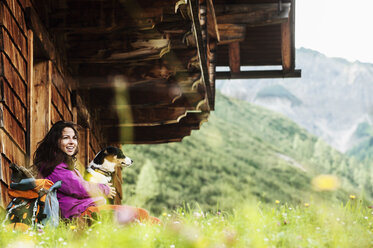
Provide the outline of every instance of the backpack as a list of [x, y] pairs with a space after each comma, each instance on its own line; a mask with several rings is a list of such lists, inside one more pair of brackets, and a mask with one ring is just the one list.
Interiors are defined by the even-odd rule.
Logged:
[[13, 199], [8, 205], [6, 209], [6, 216], [2, 224], [10, 229], [26, 231], [25, 230], [36, 227], [43, 228], [47, 223], [52, 226], [57, 227], [59, 223], [59, 204], [57, 198], [57, 190], [61, 185], [61, 181], [54, 183], [47, 179], [36, 179], [32, 178], [24, 178], [11, 183], [8, 193]]

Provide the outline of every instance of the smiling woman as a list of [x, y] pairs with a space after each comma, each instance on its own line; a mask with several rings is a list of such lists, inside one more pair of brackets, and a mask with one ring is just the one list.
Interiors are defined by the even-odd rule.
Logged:
[[93, 183], [84, 180], [79, 171], [75, 168], [76, 156], [78, 152], [78, 134], [75, 124], [70, 122], [58, 121], [52, 127], [43, 140], [39, 143], [34, 156], [34, 164], [37, 168], [39, 172], [39, 177], [48, 179], [54, 183], [58, 181], [62, 181], [62, 185], [57, 191], [57, 197], [59, 202], [62, 218], [68, 219], [84, 217], [87, 215], [92, 218], [92, 212], [99, 212], [102, 210], [108, 210], [114, 212], [118, 222], [122, 224], [136, 220], [149, 220], [152, 222], [158, 222], [158, 219], [150, 216], [146, 210], [129, 206], [115, 205], [106, 205], [106, 198], [114, 198], [116, 194], [115, 188], [110, 184]]

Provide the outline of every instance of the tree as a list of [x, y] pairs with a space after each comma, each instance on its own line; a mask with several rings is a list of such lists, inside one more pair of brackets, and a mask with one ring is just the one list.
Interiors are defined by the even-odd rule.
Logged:
[[150, 201], [155, 199], [158, 195], [160, 191], [159, 181], [157, 176], [156, 171], [150, 160], [146, 160], [146, 161], [140, 172], [138, 180], [136, 187], [136, 198], [135, 202], [140, 206], [146, 206]]

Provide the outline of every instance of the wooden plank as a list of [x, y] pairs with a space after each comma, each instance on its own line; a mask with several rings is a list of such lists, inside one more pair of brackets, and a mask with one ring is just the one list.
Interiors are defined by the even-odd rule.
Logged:
[[62, 99], [69, 110], [71, 111], [72, 108], [71, 103], [71, 91], [69, 83], [68, 85], [68, 80], [63, 77], [59, 71], [55, 64], [52, 64], [52, 82], [56, 87], [58, 91], [58, 92], [62, 97]]
[[32, 154], [36, 151], [37, 143], [41, 141], [50, 129], [52, 117], [51, 108], [51, 61], [42, 61], [40, 62], [35, 62], [33, 68], [33, 79], [29, 89], [32, 91], [32, 97], [30, 100], [30, 122], [31, 127], [30, 134], [30, 153]]
[[22, 103], [23, 106], [27, 106], [27, 86], [26, 82], [22, 79], [20, 75], [12, 64], [8, 57], [3, 53], [0, 53], [0, 62], [2, 63], [3, 69], [3, 73], [0, 72], [0, 76], [3, 75], [6, 81], [19, 98], [19, 99]]
[[11, 162], [8, 160], [4, 154], [0, 154], [0, 180], [4, 182], [7, 185], [11, 184], [10, 183], [10, 167], [9, 167]]
[[5, 31], [3, 27], [1, 27], [1, 32], [3, 36], [3, 47], [0, 47], [0, 51], [3, 50], [7, 55], [10, 59], [11, 62], [21, 76], [24, 81], [27, 79], [27, 63], [25, 59], [18, 49], [16, 47], [10, 38], [8, 33]]
[[240, 57], [240, 46], [239, 42], [234, 42], [230, 44], [229, 45], [229, 64], [231, 72], [236, 73], [240, 72], [240, 64], [241, 66]]
[[244, 25], [230, 24], [218, 24], [218, 28], [220, 36], [220, 38], [219, 45], [226, 44], [233, 42], [239, 42], [244, 40], [245, 39], [246, 31], [246, 26]]
[[11, 162], [16, 164], [22, 166], [26, 165], [26, 154], [14, 141], [5, 131], [4, 128], [0, 128], [0, 150], [3, 155]]
[[21, 102], [16, 94], [11, 89], [7, 82], [2, 78], [0, 76], [0, 84], [2, 85], [3, 89], [3, 99], [4, 103], [10, 110], [10, 111], [15, 117], [20, 124], [24, 131], [26, 131], [27, 127], [25, 126], [27, 125], [26, 120], [27, 116], [26, 109]]
[[292, 51], [291, 28], [291, 24], [289, 20], [285, 23], [281, 24], [281, 38], [282, 36], [281, 45], [282, 65], [284, 72], [288, 72], [292, 69], [294, 69], [294, 65], [292, 63]]
[[27, 30], [28, 46], [28, 52], [29, 50], [27, 61], [28, 61], [28, 65], [27, 69], [29, 73], [28, 74], [27, 82], [28, 80], [28, 87], [27, 102], [28, 112], [27, 119], [28, 123], [27, 127], [28, 131], [27, 136], [27, 151], [28, 157], [27, 162], [29, 166], [34, 164], [33, 163], [33, 158], [34, 152], [36, 148], [34, 143], [32, 142], [34, 133], [36, 133], [31, 130], [35, 130], [37, 128], [32, 121], [33, 116], [34, 108], [32, 101], [34, 98], [34, 91], [33, 87], [34, 83], [34, 50], [33, 31], [31, 30]]
[[22, 151], [26, 152], [26, 132], [21, 126], [21, 125], [11, 113], [7, 107], [2, 103], [0, 103], [0, 112], [2, 112], [2, 122], [3, 126], [2, 127], [12, 138]]
[[207, 54], [206, 47], [203, 45], [204, 43], [202, 36], [202, 31], [200, 25], [198, 14], [198, 7], [199, 1], [197, 0], [190, 0], [189, 3], [190, 12], [192, 17], [193, 25], [193, 29], [195, 37], [196, 37], [198, 54], [199, 59], [200, 69], [206, 90], [205, 93], [207, 97], [206, 98], [207, 102], [208, 101], [210, 108], [211, 106], [210, 102], [212, 102], [212, 92], [210, 83], [209, 79], [207, 63]]
[[91, 129], [91, 132], [89, 136], [90, 140], [90, 145], [92, 149], [92, 151], [95, 155], [96, 154], [101, 150], [101, 148], [99, 144], [98, 140], [96, 136], [92, 131]]
[[161, 107], [157, 108], [153, 107], [133, 108], [129, 106], [124, 106], [123, 108], [121, 107], [100, 113], [100, 122], [103, 127], [108, 126], [151, 126], [175, 123], [179, 122], [180, 119], [186, 116], [188, 108], [184, 107]]
[[122, 175], [122, 168], [120, 167], [116, 167], [115, 172], [113, 178], [113, 186], [115, 187], [117, 194], [115, 198], [114, 199], [114, 204], [121, 205], [121, 201], [123, 198], [122, 186], [123, 182]]
[[167, 105], [171, 104], [178, 99], [181, 95], [179, 91], [175, 91], [175, 88], [170, 88], [166, 85], [159, 85], [153, 88], [145, 87], [138, 87], [126, 89], [127, 88], [101, 89], [92, 89], [88, 91], [89, 97], [89, 106], [95, 108], [99, 106], [118, 105]]
[[40, 19], [33, 8], [31, 7], [27, 7], [25, 11], [25, 14], [26, 24], [29, 29], [33, 30], [34, 34], [34, 40], [37, 39], [39, 40], [43, 50], [50, 60], [56, 61], [57, 57], [57, 52], [51, 39], [49, 34], [42, 23]]
[[214, 40], [220, 41], [220, 36], [218, 27], [217, 20], [215, 12], [215, 9], [213, 4], [213, 0], [207, 0], [207, 21], [208, 33], [210, 37], [216, 39]]
[[103, 6], [101, 5], [105, 2], [98, 3], [92, 2], [81, 3], [77, 2], [75, 3], [70, 3], [68, 8], [61, 9], [55, 11], [53, 16], [51, 16], [50, 24], [53, 31], [61, 31], [73, 34], [78, 33], [102, 33], [109, 34], [117, 32], [119, 30], [146, 30], [153, 29], [156, 24], [160, 23], [163, 19], [163, 8], [149, 8], [148, 6], [144, 6], [144, 8], [139, 8], [135, 2], [128, 3], [128, 8], [123, 8], [124, 2], [115, 6], [106, 6], [106, 11], [102, 11]]
[[301, 70], [294, 70], [289, 72], [285, 72], [281, 70], [269, 70], [267, 71], [241, 71], [240, 73], [220, 72], [216, 72], [216, 79], [251, 79], [270, 78], [297, 78], [301, 77]]
[[51, 104], [51, 125], [52, 125], [57, 122], [61, 120], [64, 120], [63, 115], [58, 111], [57, 107], [53, 104]]
[[10, 13], [8, 8], [3, 4], [0, 3], [0, 9], [1, 7], [0, 13], [3, 15], [0, 15], [0, 25], [3, 25], [12, 38], [13, 41], [21, 52], [22, 55], [25, 59], [27, 56], [27, 39], [23, 31], [17, 24], [18, 24], [14, 18], [14, 16]]
[[23, 32], [24, 33], [26, 33], [26, 26], [24, 12], [25, 0], [19, 0], [21, 1], [13, 0], [6, 0], [7, 7], [9, 8], [17, 23]]
[[[88, 157], [89, 139], [89, 129], [87, 128], [82, 128], [78, 130], [79, 134], [79, 151], [78, 156], [77, 154], [78, 159], [85, 169], [86, 167], [89, 163]], [[78, 124], [79, 126], [79, 121]]]
[[165, 140], [170, 139], [177, 139], [186, 136], [190, 135], [192, 127], [187, 125], [185, 126], [179, 123], [175, 124], [169, 124], [160, 126], [140, 127], [125, 127], [117, 128], [111, 127], [103, 128], [103, 132], [108, 139], [109, 143], [132, 143], [135, 141], [138, 143], [145, 141], [152, 140], [157, 140], [161, 139]]
[[11, 200], [8, 194], [8, 187], [4, 182], [0, 181], [0, 206], [4, 208], [5, 209], [7, 207]]
[[285, 22], [288, 18], [291, 5], [290, 3], [282, 3], [282, 10], [279, 14], [278, 8], [278, 4], [274, 3], [270, 4], [233, 4], [215, 5], [215, 9], [217, 17], [217, 22], [220, 24], [245, 24], [252, 27], [269, 25], [278, 24]]
[[51, 88], [51, 92], [52, 102], [65, 121], [72, 121], [72, 113], [71, 111], [66, 104], [59, 92], [55, 86], [56, 85], [52, 85]]

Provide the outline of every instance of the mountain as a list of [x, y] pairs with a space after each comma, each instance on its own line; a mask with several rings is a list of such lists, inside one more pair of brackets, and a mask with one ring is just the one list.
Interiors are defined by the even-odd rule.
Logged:
[[217, 87], [223, 94], [250, 102], [270, 109], [285, 115], [313, 134], [324, 139], [328, 143], [338, 150], [344, 152], [363, 142], [367, 141], [368, 137], [360, 137], [356, 133], [362, 124], [372, 125], [373, 101], [373, 64], [361, 63], [357, 61], [352, 63], [340, 58], [330, 58], [312, 50], [302, 48], [297, 50], [296, 63], [298, 68], [302, 69], [302, 78], [247, 80], [222, 80], [217, 82]]
[[[182, 142], [176, 143], [149, 145], [123, 145], [124, 152], [134, 160], [134, 167], [123, 170], [123, 181], [124, 203], [146, 207], [159, 214], [166, 209], [174, 209], [186, 203], [198, 202], [203, 210], [232, 209], [244, 199], [254, 198], [263, 202], [273, 202], [277, 200], [290, 203], [303, 203], [317, 198], [344, 199], [351, 193], [356, 193], [362, 189], [368, 194], [372, 194], [370, 183], [370, 169], [365, 168], [355, 159], [348, 158], [328, 145], [321, 139], [312, 135], [292, 121], [280, 114], [238, 99], [232, 99], [217, 92], [216, 101], [216, 110], [212, 112], [208, 122], [203, 124], [199, 131], [193, 131], [191, 136], [184, 138]], [[332, 174], [338, 175], [344, 189], [333, 192], [315, 192], [312, 186], [312, 179], [318, 174]], [[363, 173], [368, 176], [367, 183], [363, 185], [361, 178]], [[290, 95], [291, 101], [299, 102]]]

